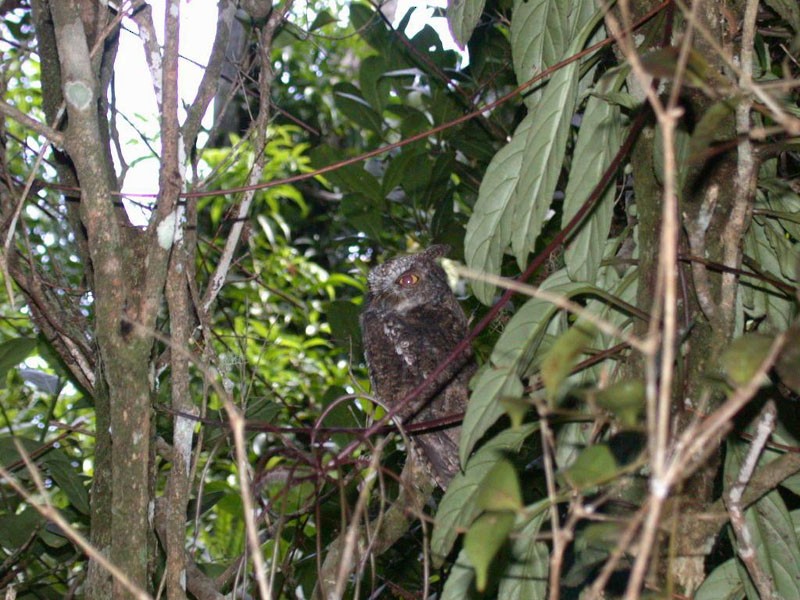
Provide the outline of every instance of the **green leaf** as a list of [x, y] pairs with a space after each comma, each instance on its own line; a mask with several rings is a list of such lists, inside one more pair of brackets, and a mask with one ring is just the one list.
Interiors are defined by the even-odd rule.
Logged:
[[309, 28], [309, 32], [315, 31], [329, 24], [336, 22], [336, 19], [327, 10], [323, 10], [319, 12]]
[[485, 0], [448, 0], [446, 14], [451, 34], [454, 40], [458, 43], [459, 47], [463, 50], [470, 38], [479, 20], [484, 8]]
[[561, 384], [575, 364], [578, 358], [595, 336], [596, 332], [595, 328], [588, 323], [578, 322], [566, 332], [559, 336], [546, 353], [541, 364], [541, 375], [551, 402], [555, 400]]
[[[587, 200], [603, 174], [611, 163], [621, 143], [620, 109], [597, 96], [591, 96], [587, 102], [579, 130], [573, 157], [563, 205], [562, 228], [570, 221]], [[601, 264], [614, 210], [615, 186], [609, 185], [591, 213], [568, 243], [564, 256], [566, 267], [572, 279], [576, 281], [594, 281]], [[594, 88], [598, 90], [609, 90], [617, 87], [612, 81], [603, 79]]]
[[800, 212], [800, 195], [792, 188], [790, 183], [779, 179], [763, 178], [759, 180], [758, 192], [756, 196], [756, 207], [769, 209], [780, 214], [780, 226], [785, 230], [795, 239], [800, 239], [800, 220], [798, 216]]
[[187, 507], [187, 521], [193, 521], [198, 514], [203, 515], [212, 508], [229, 493], [232, 493], [225, 482], [213, 482], [225, 487], [222, 489], [208, 489], [208, 486], [203, 488], [203, 494], [200, 500], [199, 511], [196, 497], [191, 499]]
[[576, 551], [583, 551], [590, 548], [602, 551], [608, 553], [617, 546], [623, 527], [620, 523], [612, 522], [600, 522], [598, 523], [591, 523], [581, 530], [580, 535], [577, 537], [575, 547]]
[[580, 453], [572, 465], [562, 472], [559, 476], [569, 485], [580, 490], [592, 487], [610, 480], [616, 475], [619, 470], [615, 459], [608, 445], [601, 443], [589, 446]]
[[[746, 384], [752, 379], [768, 355], [773, 343], [773, 337], [752, 332], [736, 339], [724, 350], [719, 360], [719, 370], [721, 375], [734, 387]], [[763, 382], [765, 384], [769, 382], [765, 375]]]
[[534, 123], [527, 133], [516, 193], [516, 200], [513, 204], [513, 226], [511, 230], [511, 245], [519, 267], [524, 268], [545, 222], [561, 172], [572, 119], [577, 100], [579, 65], [577, 61], [561, 69], [553, 75], [544, 92], [540, 101], [531, 114], [535, 115]]
[[474, 592], [473, 586], [474, 574], [474, 569], [470, 566], [466, 551], [462, 548], [457, 557], [451, 569], [442, 591], [441, 600], [463, 600], [471, 597], [470, 591]]
[[331, 334], [337, 344], [347, 350], [348, 354], [356, 359], [361, 356], [362, 350], [359, 320], [361, 307], [348, 300], [335, 300], [327, 303], [325, 314], [331, 329]]
[[505, 454], [518, 452], [526, 438], [539, 429], [537, 424], [529, 424], [517, 429], [504, 431], [484, 444], [467, 463], [464, 472], [456, 474], [447, 489], [438, 507], [431, 537], [431, 548], [434, 564], [440, 565], [450, 552], [459, 532], [469, 526], [480, 511], [477, 505], [477, 498], [481, 483], [497, 462], [503, 458]]
[[[384, 198], [379, 181], [364, 169], [364, 162], [347, 165], [325, 174], [325, 178], [345, 192], [349, 192], [363, 196], [376, 203], [382, 202]], [[317, 168], [325, 167], [340, 161], [344, 158], [341, 151], [333, 149], [329, 146], [319, 146], [313, 150], [311, 154], [312, 164]]]
[[6, 549], [15, 549], [20, 548], [28, 541], [30, 537], [44, 522], [44, 518], [34, 509], [28, 506], [23, 509], [19, 514], [9, 514], [0, 516], [0, 546]]
[[[514, 70], [518, 83], [522, 84], [552, 65], [563, 57], [569, 42], [568, 33], [568, 15], [572, 6], [562, 0], [516, 0], [512, 16], [510, 34]], [[528, 107], [532, 109], [541, 94], [528, 94], [525, 101]]]
[[340, 207], [341, 214], [349, 223], [353, 228], [368, 235], [371, 239], [379, 239], [382, 231], [383, 218], [382, 213], [385, 202], [376, 203], [369, 198], [360, 194], [346, 194], [342, 200]]
[[499, 401], [503, 409], [511, 421], [513, 429], [521, 426], [524, 421], [525, 416], [531, 408], [531, 403], [519, 397], [513, 396], [501, 396]]
[[27, 438], [11, 435], [4, 435], [0, 437], [0, 463], [4, 468], [9, 469], [14, 463], [21, 463], [22, 458], [17, 449], [17, 444], [20, 444], [25, 452], [30, 456], [42, 448], [42, 443], [34, 439]]
[[43, 462], [52, 478], [59, 488], [64, 492], [73, 508], [87, 516], [90, 512], [88, 492], [79, 473], [63, 450], [55, 448], [45, 454]]
[[485, 433], [503, 414], [504, 408], [500, 401], [506, 399], [517, 399], [521, 397], [524, 389], [519, 377], [509, 368], [494, 368], [488, 366], [480, 371], [470, 398], [462, 425], [462, 431], [459, 443], [459, 453], [461, 464], [465, 464], [472, 450]]
[[21, 337], [8, 340], [0, 344], [0, 389], [5, 388], [6, 376], [9, 370], [16, 366], [23, 361], [29, 356], [36, 346], [36, 338], [31, 338]]
[[[556, 309], [551, 303], [534, 298], [525, 303], [507, 324], [490, 357], [489, 365], [484, 367], [473, 380], [473, 390], [463, 422], [459, 453], [463, 464], [474, 446], [503, 413], [504, 408], [500, 401], [507, 398], [521, 398], [523, 389], [520, 378], [530, 373], [534, 357], [541, 345]], [[578, 293], [592, 291], [592, 287], [571, 282], [563, 269], [553, 274], [540, 286], [542, 290], [568, 297]]]
[[606, 523], [591, 523], [577, 532], [574, 547], [574, 561], [564, 579], [564, 583], [571, 587], [583, 587], [591, 573], [595, 571], [597, 566], [606, 560], [611, 550], [615, 548], [623, 526], [618, 523], [610, 522]]
[[[516, 189], [519, 180], [529, 132], [536, 122], [536, 115], [530, 112], [518, 126], [509, 143], [498, 152], [490, 163], [484, 175], [472, 216], [468, 222], [465, 237], [465, 259], [468, 266], [475, 270], [492, 274], [500, 273], [504, 250], [510, 241], [513, 228], [514, 205], [516, 201]], [[474, 294], [482, 302], [488, 305], [492, 303], [495, 286], [481, 281], [472, 281], [471, 286]]]
[[384, 175], [382, 187], [384, 195], [387, 195], [398, 186], [402, 187], [410, 198], [414, 198], [422, 193], [430, 182], [432, 166], [429, 156], [423, 148], [413, 147], [403, 151], [391, 159]]
[[770, 246], [777, 259], [782, 279], [786, 281], [796, 281], [797, 277], [797, 261], [798, 255], [797, 246], [792, 240], [788, 239], [784, 231], [775, 220], [771, 219], [765, 222], [764, 231]]
[[506, 600], [544, 600], [547, 596], [547, 584], [549, 568], [549, 550], [547, 544], [537, 540], [541, 527], [548, 515], [549, 500], [545, 499], [536, 504], [540, 509], [520, 531], [514, 537], [511, 544], [511, 561], [501, 578], [497, 597]]
[[364, 98], [376, 112], [376, 114], [380, 114], [386, 102], [389, 98], [391, 89], [391, 83], [383, 77], [388, 68], [382, 56], [372, 55], [364, 59], [361, 64], [359, 71], [359, 75], [360, 91]]
[[621, 107], [630, 111], [637, 109], [641, 106], [641, 101], [631, 94], [626, 92], [614, 92], [602, 93], [594, 90], [590, 93], [606, 101], [607, 103]]
[[624, 426], [631, 427], [637, 424], [639, 417], [643, 411], [646, 399], [645, 383], [639, 379], [619, 381], [596, 393], [595, 401], [598, 406], [613, 413]]
[[499, 460], [482, 481], [478, 492], [477, 505], [481, 510], [492, 511], [510, 511], [515, 512], [521, 510], [523, 506], [521, 489], [514, 466], [507, 460]]
[[[518, 264], [522, 269], [527, 263], [528, 254], [534, 250], [537, 237], [541, 231], [552, 202], [563, 164], [567, 141], [569, 137], [572, 118], [577, 101], [580, 61], [575, 61], [557, 71], [552, 77], [535, 108], [536, 122], [528, 131], [517, 190], [517, 200], [514, 204], [513, 228], [511, 232], [511, 245]], [[577, 53], [583, 46], [603, 15], [599, 10], [597, 15], [587, 23], [569, 46], [567, 54]]]
[[[695, 127], [690, 137], [688, 159], [689, 163], [697, 165], [702, 164], [714, 154], [710, 150], [713, 143], [726, 141], [735, 133], [731, 128], [736, 104], [731, 99], [726, 99], [711, 106], [703, 115]], [[724, 126], [727, 120], [728, 126]]]
[[465, 536], [464, 549], [468, 558], [475, 569], [476, 587], [481, 592], [485, 590], [488, 579], [489, 569], [492, 561], [507, 539], [513, 527], [515, 518], [513, 513], [503, 512], [491, 512], [480, 516], [470, 527]]
[[746, 597], [744, 586], [739, 575], [737, 567], [737, 559], [733, 558], [728, 560], [715, 568], [708, 576], [695, 593], [694, 600], [744, 600]]
[[[795, 314], [795, 307], [796, 301], [771, 285], [767, 282], [759, 280], [757, 286], [742, 286], [742, 301], [751, 319], [759, 319], [766, 316], [766, 326], [773, 330], [784, 331], [788, 328]], [[759, 216], [754, 218], [744, 237], [744, 252], [758, 265], [761, 272], [780, 280], [783, 266], [773, 249], [766, 231], [768, 225]]]
[[334, 102], [337, 108], [348, 118], [362, 128], [371, 130], [379, 135], [382, 131], [382, 120], [380, 116], [364, 99], [361, 95], [359, 90], [350, 84], [341, 83], [334, 86]]

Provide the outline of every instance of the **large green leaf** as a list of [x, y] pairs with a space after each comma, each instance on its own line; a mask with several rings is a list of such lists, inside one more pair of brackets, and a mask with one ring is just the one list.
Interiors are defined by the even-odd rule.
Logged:
[[476, 587], [480, 592], [485, 591], [489, 573], [489, 568], [497, 553], [506, 541], [513, 527], [515, 518], [513, 513], [505, 512], [489, 512], [482, 515], [475, 520], [465, 534], [464, 549], [475, 570], [476, 582]]
[[[511, 22], [510, 33], [514, 70], [517, 80], [521, 84], [555, 63], [563, 57], [569, 41], [567, 19], [571, 4], [558, 0], [516, 0]], [[529, 94], [526, 98], [526, 106], [533, 108], [540, 94]]]
[[540, 366], [541, 374], [549, 398], [551, 402], [555, 401], [562, 383], [574, 366], [580, 356], [595, 336], [596, 329], [587, 322], [580, 321], [559, 336], [544, 355]]
[[[374, 203], [381, 203], [384, 197], [382, 191], [380, 182], [372, 175], [364, 169], [364, 164], [361, 162], [344, 166], [325, 174], [324, 177], [343, 191], [366, 197]], [[345, 158], [342, 153], [329, 146], [318, 146], [311, 154], [313, 165], [318, 168], [329, 166]]]
[[746, 596], [743, 584], [739, 575], [737, 564], [737, 559], [730, 559], [717, 567], [711, 572], [700, 587], [695, 593], [694, 600], [743, 600]]
[[[504, 251], [511, 243], [520, 265], [524, 264], [547, 215], [561, 169], [572, 116], [577, 100], [578, 66], [576, 62], [556, 72], [547, 86], [541, 99], [520, 124], [508, 144], [495, 155], [485, 173], [474, 210], [467, 227], [465, 242], [465, 258], [468, 265], [477, 271], [499, 274]], [[473, 282], [473, 291], [481, 302], [491, 303], [495, 287], [482, 282]], [[586, 25], [570, 46], [570, 51], [580, 50], [600, 17], [596, 17]]]
[[11, 435], [0, 436], [0, 464], [8, 470], [12, 465], [21, 463], [22, 457], [17, 448], [17, 443], [21, 446], [24, 452], [30, 456], [41, 449], [44, 444], [34, 439], [27, 438]]
[[[504, 251], [510, 241], [513, 225], [514, 204], [516, 200], [516, 188], [519, 180], [528, 134], [536, 121], [534, 113], [529, 113], [518, 126], [509, 143], [496, 154], [489, 165], [480, 186], [478, 197], [471, 217], [467, 225], [465, 240], [465, 260], [469, 267], [476, 270], [493, 274], [499, 274]], [[496, 286], [480, 281], [473, 281], [471, 285], [474, 295], [485, 304], [491, 304]]]
[[561, 171], [570, 130], [572, 117], [576, 107], [579, 69], [577, 60], [563, 68], [553, 75], [535, 109], [536, 118], [532, 127], [528, 130], [516, 192], [517, 198], [513, 205], [513, 220], [514, 226], [511, 230], [511, 246], [521, 269], [526, 266], [529, 253], [534, 249], [537, 237], [541, 231], [552, 202]]
[[462, 427], [462, 431], [459, 443], [459, 453], [461, 465], [466, 464], [470, 453], [486, 432], [505, 412], [504, 400], [521, 398], [524, 388], [519, 377], [511, 367], [494, 367], [488, 364], [480, 371], [468, 404]]
[[[756, 285], [742, 285], [742, 302], [748, 312], [748, 316], [755, 319], [767, 316], [767, 325], [774, 330], [786, 330], [789, 326], [795, 311], [795, 301], [765, 282], [758, 281]], [[757, 264], [761, 272], [774, 278], [780, 280], [782, 271], [787, 266], [781, 264], [780, 258], [773, 250], [767, 233], [765, 220], [755, 217], [744, 237], [744, 253]]]
[[583, 490], [610, 480], [618, 473], [619, 469], [613, 454], [607, 444], [602, 443], [586, 447], [569, 467], [560, 473], [560, 477], [569, 485], [579, 490]]
[[376, 114], [380, 114], [385, 104], [389, 99], [391, 87], [390, 81], [383, 77], [388, 68], [383, 58], [377, 55], [373, 55], [364, 59], [361, 64], [359, 71], [359, 75], [360, 91], [363, 97], [376, 112]]
[[362, 128], [368, 129], [380, 135], [382, 131], [382, 120], [380, 116], [361, 95], [360, 91], [350, 84], [341, 83], [334, 86], [334, 101], [337, 108], [346, 116]]
[[36, 510], [31, 507], [27, 507], [19, 513], [9, 514], [0, 516], [0, 546], [10, 550], [22, 547], [28, 541], [30, 537], [38, 528], [42, 526], [44, 519]]
[[759, 191], [756, 196], [756, 208], [765, 208], [774, 212], [780, 218], [779, 225], [796, 240], [800, 240], [800, 195], [786, 181], [771, 178], [759, 180]]
[[453, 566], [450, 571], [449, 575], [442, 591], [441, 600], [462, 600], [473, 597], [470, 592], [473, 591], [474, 571], [467, 557], [466, 551], [463, 548], [459, 553]]
[[481, 483], [477, 500], [477, 504], [480, 509], [488, 511], [508, 511], [515, 512], [522, 509], [522, 493], [516, 471], [512, 463], [506, 459], [500, 459], [492, 468]]
[[779, 14], [781, 18], [785, 20], [796, 33], [800, 33], [800, 7], [795, 0], [765, 0], [765, 3]]
[[431, 538], [431, 552], [435, 564], [440, 564], [450, 552], [459, 532], [465, 530], [480, 512], [477, 502], [478, 493], [482, 482], [498, 461], [507, 453], [517, 452], [526, 438], [538, 429], [538, 424], [529, 424], [519, 428], [503, 431], [480, 448], [467, 464], [463, 473], [458, 473], [450, 483], [439, 505]]
[[[595, 95], [589, 98], [582, 119], [574, 152], [563, 205], [562, 228], [566, 225], [584, 204], [613, 159], [620, 145], [621, 139], [620, 112], [618, 107]], [[570, 240], [564, 255], [566, 266], [571, 278], [576, 281], [594, 281], [603, 258], [614, 209], [615, 185], [609, 185], [605, 192], [577, 233]], [[595, 89], [600, 92], [612, 91], [616, 86], [607, 81], [601, 80]]]
[[[501, 400], [519, 398], [523, 389], [520, 378], [529, 373], [533, 358], [544, 338], [548, 325], [557, 309], [551, 303], [535, 298], [525, 303], [507, 324], [491, 355], [489, 364], [480, 371], [473, 381], [474, 388], [464, 418], [460, 443], [460, 457], [463, 464], [478, 441], [505, 411]], [[569, 281], [565, 270], [553, 274], [542, 284], [541, 289], [567, 297], [591, 288]]]
[[541, 527], [548, 515], [549, 500], [545, 499], [538, 503], [539, 510], [529, 522], [513, 536], [511, 547], [511, 561], [499, 584], [498, 597], [507, 600], [544, 600], [547, 596], [547, 583], [549, 568], [549, 550], [546, 544], [537, 540]]
[[[521, 269], [527, 264], [528, 254], [533, 251], [551, 205], [561, 172], [572, 120], [577, 103], [580, 61], [575, 61], [561, 69], [553, 75], [535, 109], [536, 121], [528, 131], [517, 190], [517, 199], [514, 205], [514, 226], [511, 236], [511, 246]], [[569, 46], [567, 55], [577, 53], [584, 45], [603, 15], [599, 11], [596, 16], [586, 24]]]

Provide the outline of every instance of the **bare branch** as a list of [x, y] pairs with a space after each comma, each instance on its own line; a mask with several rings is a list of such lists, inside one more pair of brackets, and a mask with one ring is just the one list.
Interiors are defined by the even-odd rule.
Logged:
[[[271, 117], [271, 91], [274, 73], [269, 53], [271, 49], [274, 35], [293, 2], [288, 1], [279, 9], [273, 10], [261, 33], [259, 47], [261, 71], [259, 81], [259, 112], [251, 130], [254, 132], [253, 151], [256, 158], [248, 180], [249, 187], [256, 185], [261, 178], [266, 159], [264, 152], [266, 145], [267, 128]], [[255, 189], [248, 189], [244, 194], [236, 212], [235, 221], [227, 238], [223, 252], [204, 295], [199, 309], [203, 315], [208, 314], [219, 293], [223, 286], [233, 260], [233, 255], [238, 244], [255, 194]]]
[[774, 402], [770, 400], [765, 406], [759, 417], [755, 436], [743, 463], [736, 481], [726, 495], [726, 502], [730, 516], [732, 527], [738, 543], [737, 551], [745, 565], [762, 599], [767, 600], [776, 598], [773, 584], [769, 577], [762, 569], [757, 558], [752, 535], [745, 519], [742, 499], [744, 491], [750, 480], [756, 467], [758, 460], [769, 437], [774, 430], [777, 412]]
[[231, 28], [236, 10], [236, 3], [231, 0], [224, 0], [219, 2], [218, 9], [218, 24], [215, 37], [209, 59], [196, 95], [189, 109], [188, 114], [182, 128], [183, 140], [186, 148], [190, 148], [194, 146], [201, 124], [204, 115], [219, 86]]
[[4, 115], [16, 121], [26, 127], [43, 136], [50, 142], [58, 147], [62, 147], [64, 142], [64, 137], [62, 133], [35, 119], [20, 111], [15, 107], [1, 100], [0, 101], [0, 114]]

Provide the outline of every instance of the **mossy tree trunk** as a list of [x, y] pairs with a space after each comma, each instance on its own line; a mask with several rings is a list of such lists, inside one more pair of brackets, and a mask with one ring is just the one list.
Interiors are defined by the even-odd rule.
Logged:
[[[681, 224], [679, 253], [685, 260], [679, 261], [679, 333], [672, 414], [675, 435], [682, 431], [703, 412], [711, 410], [722, 400], [721, 396], [708, 395], [708, 374], [712, 363], [734, 336], [738, 280], [733, 274], [708, 271], [702, 262], [691, 257], [737, 269], [741, 266], [741, 250], [754, 196], [754, 168], [743, 169], [735, 146], [696, 167], [685, 161], [686, 155], [678, 151], [678, 207]], [[659, 157], [660, 137], [656, 123], [644, 130], [631, 155], [639, 234], [638, 243], [642, 276], [638, 292], [638, 306], [647, 312], [651, 309], [657, 274], [659, 242], [663, 213], [663, 187]], [[705, 559], [718, 529], [709, 530], [708, 541], [704, 548], [697, 548], [697, 520], [686, 516], [686, 512], [702, 514], [712, 503], [716, 493], [714, 487], [721, 456], [721, 446], [683, 486], [685, 493], [679, 493], [671, 505], [676, 517], [673, 542], [677, 555], [667, 561], [667, 544], [660, 565], [671, 565], [671, 573], [661, 573], [660, 581], [673, 580], [684, 593], [691, 594], [705, 577]], [[742, 23], [744, 7], [716, 1], [703, 3], [695, 13], [696, 22], [679, 21], [671, 39], [663, 40], [664, 23], [656, 19], [645, 27], [646, 43], [638, 48], [642, 55], [668, 44], [676, 47], [691, 30], [693, 50], [706, 61], [713, 74], [731, 76], [715, 48], [726, 48], [732, 57], [739, 53], [726, 26], [730, 18]], [[678, 103], [683, 114], [678, 138], [688, 140], [697, 124], [715, 103], [706, 93], [684, 86]], [[736, 139], [736, 124], [733, 110], [716, 125], [718, 139]], [[642, 1], [632, 6], [634, 15], [643, 15], [658, 2]], [[673, 82], [663, 80], [662, 98], [668, 97]], [[644, 334], [648, 324], [642, 323], [639, 333]]]

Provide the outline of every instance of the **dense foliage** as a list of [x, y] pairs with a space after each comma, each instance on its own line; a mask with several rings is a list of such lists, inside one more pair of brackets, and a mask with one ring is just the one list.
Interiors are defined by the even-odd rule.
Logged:
[[[451, 1], [447, 10], [434, 9], [411, 36], [423, 6], [395, 16], [387, 5], [220, 1], [216, 38], [197, 97], [178, 99], [180, 52], [177, 15], [193, 3], [166, 2], [156, 43], [153, 8], [139, 1], [120, 3], [118, 13], [90, 0], [25, 0], [2, 6], [0, 220], [4, 224], [0, 323], [0, 587], [21, 597], [495, 597], [505, 599], [691, 596], [698, 599], [800, 597], [800, 462], [797, 411], [800, 12], [792, 1], [682, 3], [637, 1], [599, 8], [595, 0]], [[471, 342], [482, 366], [473, 381], [459, 452], [463, 470], [444, 492], [415, 470], [384, 409], [372, 400], [361, 353], [357, 316], [369, 267], [394, 254], [446, 242], [470, 319]], [[147, 55], [159, 104], [156, 138], [120, 139], [120, 123], [136, 124], [147, 118], [117, 110], [114, 67], [119, 35], [135, 35]], [[150, 196], [129, 198], [142, 206], [147, 225], [133, 223], [120, 198], [128, 165], [154, 159], [161, 167]], [[462, 51], [446, 49], [430, 15], [443, 16]]]

